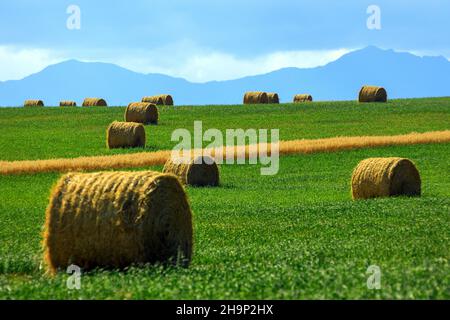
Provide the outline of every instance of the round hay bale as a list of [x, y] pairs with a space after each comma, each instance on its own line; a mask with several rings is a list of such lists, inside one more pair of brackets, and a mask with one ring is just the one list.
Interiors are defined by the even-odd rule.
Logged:
[[401, 195], [412, 196], [419, 196], [421, 193], [421, 181], [419, 173], [415, 165], [409, 159], [392, 157], [390, 158], [369, 158], [360, 162], [353, 172], [351, 183], [352, 199], [365, 199], [379, 197], [397, 196]]
[[85, 270], [96, 268], [121, 269], [135, 264], [155, 263], [174, 264], [187, 266], [191, 260], [193, 237], [191, 210], [183, 187], [175, 176], [148, 171], [133, 172], [68, 173], [61, 178], [53, 189], [47, 209], [44, 236], [44, 259], [49, 272], [54, 273], [59, 269], [65, 270], [69, 265], [74, 264]]
[[254, 91], [256, 92], [246, 92], [244, 96], [243, 103], [246, 104], [267, 104], [268, 102], [268, 96], [266, 92], [258, 92]]
[[151, 103], [158, 105], [167, 105], [171, 106], [175, 104], [174, 103], [172, 96], [168, 94], [160, 94], [162, 95], [148, 96], [142, 98], [142, 102], [146, 102]]
[[72, 106], [72, 107], [76, 106], [76, 102], [75, 101], [63, 100], [61, 100], [59, 105], [62, 107], [65, 106]]
[[82, 105], [83, 107], [94, 106], [107, 106], [107, 104], [105, 100], [101, 98], [85, 98]]
[[207, 156], [201, 157], [201, 156], [191, 160], [189, 163], [177, 163], [170, 158], [165, 164], [163, 171], [165, 173], [170, 173], [175, 175], [179, 178], [182, 183], [186, 185], [197, 186], [219, 186], [219, 170], [217, 165], [213, 159]]
[[295, 94], [293, 101], [294, 103], [311, 102], [313, 101], [313, 97], [309, 94], [297, 94], [296, 96]]
[[141, 123], [129, 122], [121, 122], [115, 121], [110, 124], [107, 130], [107, 145], [109, 149], [118, 148], [124, 148], [145, 147], [146, 139], [145, 128]]
[[145, 96], [147, 97], [143, 97], [141, 101], [143, 102], [150, 103], [157, 105], [164, 105], [164, 101], [162, 97], [160, 96]]
[[268, 99], [268, 103], [271, 104], [279, 104], [279, 97], [277, 93], [267, 93]]
[[155, 104], [143, 102], [133, 102], [128, 105], [125, 111], [125, 122], [133, 122], [147, 124], [158, 124], [158, 110]]
[[373, 86], [363, 86], [360, 91], [359, 94], [359, 102], [387, 102], [387, 93], [385, 89], [381, 87]]
[[24, 105], [24, 107], [42, 107], [44, 106], [44, 102], [41, 100], [35, 100], [31, 99], [29, 100], [25, 100]]
[[164, 105], [174, 106], [174, 102], [172, 96], [168, 94], [163, 94], [159, 96], [162, 98]]

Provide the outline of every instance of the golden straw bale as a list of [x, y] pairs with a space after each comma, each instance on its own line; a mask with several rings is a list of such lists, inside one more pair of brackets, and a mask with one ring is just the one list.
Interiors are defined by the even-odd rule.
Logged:
[[246, 92], [244, 96], [243, 103], [246, 104], [266, 104], [269, 102], [267, 93], [265, 92], [258, 92], [254, 91], [256, 92]]
[[125, 122], [133, 122], [147, 124], [158, 124], [158, 110], [155, 104], [151, 103], [141, 102], [134, 102], [129, 104], [125, 111]]
[[163, 94], [159, 96], [163, 99], [164, 105], [174, 105], [174, 102], [172, 96], [168, 94]]
[[307, 102], [311, 102], [313, 101], [313, 97], [309, 94], [298, 94], [294, 96], [293, 102], [296, 103]]
[[24, 105], [24, 107], [42, 107], [44, 106], [44, 102], [41, 100], [25, 100]]
[[193, 237], [191, 210], [183, 187], [175, 176], [149, 171], [130, 172], [69, 173], [62, 176], [52, 191], [47, 209], [44, 236], [44, 260], [49, 272], [54, 273], [59, 269], [65, 270], [69, 265], [74, 264], [85, 270], [96, 268], [115, 269], [122, 269], [131, 265], [140, 265], [148, 263], [174, 264], [187, 266], [191, 260]]
[[76, 102], [74, 101], [66, 100], [62, 100], [61, 102], [60, 100], [60, 105], [61, 107], [66, 106], [76, 106]]
[[385, 89], [381, 87], [373, 86], [363, 86], [360, 91], [359, 94], [359, 102], [387, 102], [387, 93]]
[[142, 98], [142, 102], [153, 103], [151, 104], [160, 105], [164, 105], [164, 102], [162, 97], [160, 96], [147, 96]]
[[217, 164], [211, 157], [205, 156], [199, 156], [187, 162], [177, 163], [181, 160], [175, 161], [171, 158], [168, 159], [164, 166], [163, 173], [171, 173], [177, 176], [183, 184], [195, 186], [219, 186], [219, 170]]
[[403, 195], [412, 196], [419, 196], [421, 193], [421, 181], [419, 173], [415, 165], [409, 159], [392, 157], [390, 158], [369, 158], [360, 162], [353, 172], [351, 183], [352, 199], [362, 199]]
[[107, 106], [107, 104], [105, 100], [101, 98], [85, 98], [82, 105], [83, 107], [92, 106]]
[[160, 94], [162, 95], [148, 96], [142, 98], [142, 102], [147, 102], [152, 103], [158, 105], [170, 105], [168, 106], [174, 105], [174, 102], [172, 96], [167, 94]]
[[279, 97], [277, 93], [267, 93], [268, 99], [268, 103], [271, 104], [279, 104]]
[[111, 123], [107, 130], [107, 145], [110, 149], [117, 148], [142, 147], [145, 147], [146, 139], [146, 135], [144, 126], [140, 123], [130, 122], [121, 122], [115, 121]]

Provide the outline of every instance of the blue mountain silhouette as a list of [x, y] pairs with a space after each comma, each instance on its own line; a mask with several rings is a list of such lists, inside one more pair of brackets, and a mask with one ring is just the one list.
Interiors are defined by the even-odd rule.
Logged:
[[296, 93], [311, 93], [315, 100], [355, 100], [360, 87], [365, 84], [380, 85], [386, 88], [390, 98], [450, 96], [450, 61], [442, 57], [419, 57], [409, 53], [401, 53], [390, 50], [384, 50], [371, 46], [366, 48], [348, 53], [337, 60], [324, 66], [309, 69], [285, 68], [265, 74], [226, 81], [215, 81], [204, 83], [193, 83], [183, 79], [159, 74], [144, 74], [131, 71], [112, 64], [102, 63], [89, 63], [72, 60], [49, 66], [41, 71], [19, 80], [0, 82], [0, 106], [22, 105], [24, 100], [30, 98], [43, 99], [46, 105], [58, 105], [60, 100], [75, 100], [80, 104], [85, 97], [104, 97], [110, 105], [125, 105], [132, 101], [139, 101], [142, 96], [164, 93], [172, 94], [176, 104], [190, 105], [215, 104], [240, 104], [245, 91], [259, 90], [279, 93], [282, 102], [289, 102]]

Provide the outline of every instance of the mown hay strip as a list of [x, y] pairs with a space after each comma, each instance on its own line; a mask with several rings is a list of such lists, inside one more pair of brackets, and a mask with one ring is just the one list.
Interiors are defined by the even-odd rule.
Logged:
[[[160, 150], [162, 151], [105, 156], [96, 156], [67, 159], [30, 160], [22, 161], [0, 161], [0, 175], [23, 174], [45, 172], [66, 172], [70, 171], [112, 169], [141, 167], [157, 165], [163, 165], [169, 158], [171, 154], [171, 150]], [[387, 136], [371, 136], [339, 137], [319, 139], [280, 141], [280, 147], [279, 151], [280, 155], [299, 154], [306, 154], [326, 152], [333, 152], [356, 149], [398, 145], [430, 144], [435, 143], [450, 143], [450, 130], [419, 133], [412, 133], [403, 135]], [[235, 155], [245, 155], [246, 158], [255, 156], [258, 149], [264, 146], [264, 143], [259, 145], [233, 147]]]
[[39, 160], [11, 161], [13, 162], [4, 161], [0, 161], [0, 175], [24, 174], [46, 172], [59, 172], [82, 171], [86, 171], [141, 167], [164, 164], [170, 156], [171, 151], [159, 151], [157, 152], [147, 152], [127, 154], [107, 156], [91, 156], [74, 158]]

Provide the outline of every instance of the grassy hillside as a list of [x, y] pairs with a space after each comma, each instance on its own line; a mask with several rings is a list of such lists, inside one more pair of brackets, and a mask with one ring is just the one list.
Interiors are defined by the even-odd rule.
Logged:
[[[257, 106], [225, 106], [164, 108], [160, 110], [160, 125], [146, 127], [147, 137], [147, 150], [151, 151], [172, 148], [176, 143], [170, 141], [172, 131], [177, 128], [186, 128], [192, 131], [194, 120], [202, 120], [204, 129], [215, 128], [223, 131], [229, 128], [280, 129], [280, 139], [285, 140], [355, 135], [387, 135], [448, 129], [450, 121], [450, 98], [436, 98], [430, 99], [394, 100], [386, 104], [359, 104], [355, 102], [319, 102], [297, 105], [292, 104]], [[123, 120], [124, 107], [102, 108], [56, 108], [40, 109], [22, 108], [0, 108], [0, 160], [44, 159], [58, 157], [75, 157], [83, 155], [98, 155], [131, 152], [136, 150], [107, 150], [105, 142], [105, 132], [108, 125], [115, 120]]]
[[[67, 274], [61, 273], [53, 279], [45, 276], [41, 267], [41, 232], [50, 189], [60, 174], [45, 174], [14, 176], [0, 176], [0, 298], [100, 298], [196, 299], [201, 298], [298, 299], [321, 298], [449, 298], [450, 220], [450, 144], [377, 148], [325, 154], [287, 156], [280, 159], [280, 173], [274, 176], [261, 176], [257, 165], [221, 165], [221, 184], [219, 188], [186, 188], [194, 215], [194, 256], [190, 268], [164, 268], [151, 266], [123, 271], [95, 271], [82, 276], [80, 291], [66, 289]], [[193, 120], [203, 120], [207, 127], [230, 128], [281, 128], [281, 139], [326, 137], [340, 135], [394, 134], [449, 129], [450, 117], [450, 99], [396, 100], [387, 105], [359, 105], [350, 102], [316, 103], [310, 105], [189, 107], [162, 111], [161, 125], [146, 128], [154, 149], [171, 148], [170, 133], [176, 127], [191, 128]], [[0, 109], [0, 158], [4, 160], [61, 157], [110, 153], [104, 146], [104, 128], [111, 120], [121, 118], [123, 108], [70, 109], [49, 108], [42, 110]], [[352, 170], [361, 159], [375, 156], [400, 156], [410, 158], [418, 165], [423, 183], [423, 196], [418, 198], [391, 198], [355, 202], [351, 200], [349, 183]], [[371, 265], [378, 265], [382, 271], [381, 290], [368, 290], [366, 270]]]

